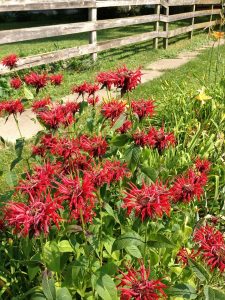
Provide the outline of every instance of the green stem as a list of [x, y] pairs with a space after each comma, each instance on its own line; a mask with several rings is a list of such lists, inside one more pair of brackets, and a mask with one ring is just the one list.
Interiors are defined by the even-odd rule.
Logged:
[[100, 249], [100, 264], [102, 267], [103, 259], [103, 250], [102, 235], [103, 224], [102, 213], [102, 200], [100, 194], [100, 192], [98, 191], [96, 192], [97, 196], [98, 200], [99, 200], [100, 216], [100, 224], [101, 222], [100, 227], [99, 233]]
[[129, 92], [127, 92], [128, 100], [129, 110], [130, 120], [133, 124], [133, 120], [132, 111], [131, 102]]
[[85, 232], [86, 232], [85, 225], [83, 217], [82, 210], [80, 210], [80, 215], [82, 226], [83, 235], [86, 246], [87, 244], [87, 238]]

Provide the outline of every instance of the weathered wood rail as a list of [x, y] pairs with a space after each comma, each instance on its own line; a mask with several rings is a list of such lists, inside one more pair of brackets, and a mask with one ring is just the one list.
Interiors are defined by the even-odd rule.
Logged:
[[[113, 48], [117, 48], [135, 43], [154, 40], [154, 47], [157, 48], [159, 44], [159, 38], [163, 39], [164, 48], [168, 48], [169, 38], [186, 33], [190, 33], [190, 37], [192, 37], [194, 30], [198, 30], [204, 28], [209, 28], [219, 22], [218, 20], [213, 20], [213, 16], [220, 16], [222, 5], [219, 0], [38, 0], [1, 0], [0, 7], [0, 12], [26, 11], [37, 10], [70, 9], [88, 8], [89, 12], [89, 21], [65, 24], [17, 29], [0, 31], [0, 44], [12, 43], [50, 37], [67, 35], [86, 32], [89, 32], [89, 44], [31, 56], [20, 59], [15, 70], [19, 70], [67, 59], [92, 53], [93, 59], [97, 59], [97, 53], [106, 50]], [[139, 16], [104, 20], [97, 20], [97, 12], [98, 8], [122, 6], [134, 6], [149, 5], [155, 6], [155, 14]], [[97, 32], [100, 30], [141, 24], [154, 23], [154, 30], [152, 31], [139, 34], [127, 37], [115, 39], [98, 43], [97, 40]], [[170, 14], [170, 8], [176, 6], [186, 6], [191, 8], [190, 12], [174, 14]], [[170, 30], [169, 24], [173, 22], [190, 19], [190, 25]], [[5, 74], [12, 71], [1, 66], [0, 74]], [[209, 21], [201, 21], [200, 18], [209, 16]], [[159, 25], [163, 22], [163, 28]]]

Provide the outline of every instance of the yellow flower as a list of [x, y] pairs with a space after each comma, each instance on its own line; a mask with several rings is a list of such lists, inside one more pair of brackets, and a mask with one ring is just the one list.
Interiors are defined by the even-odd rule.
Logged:
[[200, 93], [194, 98], [197, 100], [198, 100], [203, 104], [205, 104], [206, 101], [212, 99], [212, 97], [211, 97], [207, 95], [206, 95], [205, 91], [205, 87], [202, 87], [202, 89], [197, 91]]
[[218, 40], [219, 39], [224, 38], [224, 32], [217, 31], [213, 31], [212, 34], [213, 37]]

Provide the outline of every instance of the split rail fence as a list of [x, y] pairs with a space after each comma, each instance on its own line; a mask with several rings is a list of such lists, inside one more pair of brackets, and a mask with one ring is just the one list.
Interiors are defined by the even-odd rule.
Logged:
[[[31, 56], [19, 59], [16, 70], [19, 70], [32, 67], [68, 59], [84, 55], [91, 54], [94, 60], [97, 58], [97, 53], [106, 50], [126, 46], [131, 44], [154, 40], [154, 47], [158, 49], [159, 39], [163, 39], [163, 44], [164, 48], [168, 47], [169, 38], [188, 33], [192, 36], [194, 31], [205, 28], [209, 28], [219, 22], [222, 6], [221, 2], [217, 0], [37, 0], [1, 0], [0, 7], [0, 12], [17, 12], [39, 10], [45, 10], [74, 9], [87, 8], [89, 12], [89, 21], [66, 24], [26, 28], [0, 31], [0, 44], [12, 43], [37, 39], [81, 33], [85, 32], [89, 32], [89, 44]], [[154, 14], [115, 19], [101, 20], [97, 20], [97, 12], [98, 8], [128, 6], [141, 6], [144, 5], [151, 5], [154, 9]], [[130, 36], [97, 43], [97, 33], [99, 30], [143, 24], [154, 23], [154, 30], [147, 32]], [[169, 24], [173, 22], [190, 19], [189, 25], [174, 29], [170, 28]], [[186, 6], [190, 11], [185, 13], [171, 14], [171, 7], [179, 7]], [[5, 74], [11, 71], [4, 67], [0, 70], [0, 74]], [[207, 21], [200, 21], [200, 17], [207, 18]]]

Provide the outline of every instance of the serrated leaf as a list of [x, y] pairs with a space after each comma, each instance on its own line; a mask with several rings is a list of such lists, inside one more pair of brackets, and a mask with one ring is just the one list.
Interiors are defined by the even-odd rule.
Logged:
[[175, 297], [183, 297], [183, 299], [196, 299], [197, 295], [195, 288], [188, 284], [177, 284], [172, 287], [167, 289], [166, 292], [167, 295]]
[[111, 143], [112, 144], [118, 147], [121, 147], [125, 145], [130, 139], [130, 137], [129, 136], [125, 134], [121, 134], [121, 135], [116, 136], [112, 138]]
[[74, 252], [74, 251], [69, 241], [67, 240], [63, 240], [58, 243], [59, 250], [61, 253], [68, 252]]
[[105, 203], [104, 206], [104, 208], [108, 214], [108, 215], [113, 217], [117, 223], [121, 223], [120, 222], [117, 215], [115, 213], [111, 206], [107, 203]]
[[5, 174], [5, 178], [6, 182], [10, 188], [15, 187], [17, 184], [17, 177], [16, 173], [12, 172], [8, 171], [10, 172], [6, 172]]
[[205, 300], [225, 300], [225, 294], [221, 291], [217, 289], [215, 289], [207, 285], [204, 288], [204, 290]]
[[157, 174], [154, 168], [148, 167], [141, 165], [143, 166], [140, 166], [142, 172], [146, 175], [154, 182], [155, 182], [157, 178]]
[[34, 98], [34, 96], [32, 92], [25, 86], [24, 87], [24, 95], [27, 100], [33, 100]]
[[10, 165], [10, 171], [12, 171], [18, 163], [22, 160], [24, 159], [22, 157], [18, 157], [12, 161]]
[[56, 242], [54, 241], [52, 242], [48, 242], [44, 245], [43, 252], [43, 260], [44, 262], [48, 267], [51, 271], [58, 272], [59, 274], [60, 270], [60, 253], [59, 248]]
[[122, 114], [121, 114], [114, 124], [112, 128], [110, 129], [114, 131], [116, 130], [122, 126], [126, 120], [126, 115]]
[[69, 291], [66, 287], [61, 287], [63, 288], [58, 288], [56, 292], [56, 300], [72, 300], [72, 297]]
[[124, 249], [128, 247], [133, 245], [137, 246], [145, 244], [144, 243], [144, 241], [143, 241], [141, 236], [137, 233], [133, 231], [129, 232], [128, 232], [122, 235], [118, 238], [116, 240], [113, 245], [112, 250], [113, 251]]
[[22, 155], [23, 150], [25, 142], [26, 141], [22, 138], [20, 138], [16, 140], [15, 149], [17, 156], [17, 157], [21, 157]]
[[133, 245], [127, 247], [124, 249], [128, 252], [127, 253], [134, 257], [138, 258], [142, 258], [142, 255], [140, 251], [137, 246]]
[[110, 276], [106, 274], [105, 274], [99, 278], [96, 283], [96, 288], [95, 286], [96, 291], [100, 297], [104, 300], [114, 300], [118, 299], [117, 294], [117, 290], [116, 286], [114, 282]]
[[195, 260], [191, 259], [189, 259], [189, 264], [191, 268], [195, 274], [199, 279], [201, 281], [208, 281], [209, 279], [209, 275], [205, 268], [201, 265], [196, 262]]
[[43, 292], [47, 299], [50, 300], [54, 300], [56, 299], [56, 295], [55, 284], [54, 279], [49, 279], [47, 275], [47, 272], [45, 272], [42, 280], [42, 286]]
[[149, 236], [147, 244], [151, 247], [156, 248], [174, 248], [175, 246], [168, 238], [163, 235], [159, 233], [155, 233], [157, 234], [152, 234]]

